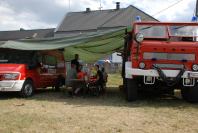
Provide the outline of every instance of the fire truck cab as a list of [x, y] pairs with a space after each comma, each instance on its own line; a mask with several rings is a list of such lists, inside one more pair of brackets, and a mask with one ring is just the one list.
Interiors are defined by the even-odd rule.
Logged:
[[58, 50], [38, 51], [28, 51], [9, 49], [0, 49], [0, 92], [4, 92], [15, 91], [20, 93], [22, 97], [27, 97], [32, 96], [35, 90], [39, 88], [53, 87], [57, 90], [59, 90], [59, 87], [63, 85], [65, 81], [65, 77], [66, 73], [63, 52], [62, 52]]
[[161, 93], [167, 93], [172, 94], [175, 89], [180, 89], [183, 97], [186, 101], [193, 102], [198, 102], [198, 23], [174, 23], [152, 22], [134, 22], [132, 31], [126, 33], [124, 49], [123, 54], [123, 71], [122, 75], [126, 92], [126, 99], [129, 101], [133, 101], [137, 99], [139, 90], [144, 90], [142, 91], [151, 90]]

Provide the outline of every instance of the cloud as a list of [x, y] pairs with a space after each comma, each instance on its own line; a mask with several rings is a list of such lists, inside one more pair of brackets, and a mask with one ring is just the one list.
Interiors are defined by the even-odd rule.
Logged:
[[[196, 1], [194, 0], [183, 0], [178, 3], [177, 2], [179, 1], [173, 0], [141, 0], [141, 3], [139, 0], [135, 0], [131, 3], [129, 1], [123, 0], [126, 1], [125, 5], [129, 5], [131, 4], [133, 5], [144, 11], [152, 16], [153, 16], [161, 21], [188, 21], [188, 23], [191, 19], [195, 8]], [[171, 7], [170, 6], [173, 5], [174, 3], [175, 5]], [[165, 9], [168, 7], [170, 7], [171, 8]], [[177, 4], [175, 4], [176, 2]]]
[[7, 4], [0, 4], [4, 6], [0, 6], [0, 14], [1, 12], [0, 19], [0, 29], [3, 30], [15, 30], [21, 28], [30, 29], [39, 28], [37, 27], [41, 28], [44, 27], [42, 28], [54, 27], [55, 25], [41, 21], [39, 17], [35, 14], [29, 10], [19, 11], [14, 10], [16, 9], [11, 8], [11, 6]]
[[[13, 30], [18, 29], [22, 27], [26, 29], [39, 28], [43, 28], [56, 27], [60, 22], [63, 18], [66, 13], [70, 11], [84, 11], [88, 6], [92, 10], [98, 10], [100, 6], [100, 0], [70, 0], [70, 10], [69, 7], [69, 0], [0, 0], [0, 30]], [[136, 0], [121, 0], [121, 7], [124, 8], [130, 5], [133, 5], [151, 15], [155, 15], [156, 18], [162, 21], [190, 21], [191, 17], [192, 17], [195, 6], [196, 0], [184, 0], [172, 7], [156, 15], [156, 13], [176, 2], [175, 0], [140, 0], [142, 1]], [[102, 9], [114, 9], [116, 0], [101, 0], [102, 4]]]
[[1, 1], [0, 6], [0, 30], [13, 30], [18, 29], [21, 27], [28, 29], [37, 28], [41, 28], [56, 27], [58, 22], [60, 22], [64, 15], [67, 11], [65, 7], [61, 6], [54, 2], [54, 0], [7, 0], [5, 1]]
[[[186, 1], [184, 0], [182, 1], [176, 5], [168, 9], [163, 12], [162, 12], [154, 16], [158, 18], [162, 21], [183, 21], [190, 22], [194, 12], [195, 6], [195, 1], [191, 0]], [[174, 1], [173, 3], [175, 3]], [[163, 7], [162, 9], [164, 9]], [[159, 10], [160, 12], [160, 9]]]

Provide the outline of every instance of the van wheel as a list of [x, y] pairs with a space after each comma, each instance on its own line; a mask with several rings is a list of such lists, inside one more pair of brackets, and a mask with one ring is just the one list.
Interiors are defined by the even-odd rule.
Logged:
[[31, 80], [26, 80], [24, 83], [22, 88], [20, 92], [20, 95], [25, 98], [28, 97], [32, 96], [34, 92], [34, 88], [33, 83]]
[[193, 87], [184, 87], [181, 89], [181, 93], [184, 100], [188, 101], [186, 102], [197, 103], [198, 101], [198, 86], [196, 85]]
[[65, 78], [61, 76], [59, 76], [54, 87], [55, 87], [55, 91], [60, 91], [60, 87], [64, 85], [65, 85]]
[[125, 85], [126, 89], [126, 100], [130, 102], [133, 101], [137, 100], [138, 96], [138, 92], [137, 91], [138, 87], [136, 81], [133, 79], [126, 79]]

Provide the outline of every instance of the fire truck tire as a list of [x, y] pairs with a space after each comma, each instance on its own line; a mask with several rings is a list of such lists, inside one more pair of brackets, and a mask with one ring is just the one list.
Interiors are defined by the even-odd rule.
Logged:
[[187, 102], [196, 103], [198, 102], [198, 86], [197, 85], [193, 87], [183, 87], [181, 91], [181, 92], [183, 99], [187, 101]]
[[126, 93], [127, 83], [127, 79], [125, 78], [123, 78], [123, 92]]
[[30, 80], [26, 80], [24, 83], [22, 88], [20, 92], [21, 97], [26, 98], [32, 96], [34, 93], [34, 86], [32, 81]]
[[136, 81], [132, 79], [126, 79], [126, 83], [125, 88], [126, 86], [126, 98], [128, 102], [129, 100], [129, 102], [137, 100], [138, 96], [137, 88], [138, 88]]

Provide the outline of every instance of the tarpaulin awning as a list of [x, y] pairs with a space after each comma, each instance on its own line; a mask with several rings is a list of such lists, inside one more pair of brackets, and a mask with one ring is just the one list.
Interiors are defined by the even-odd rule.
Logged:
[[3, 45], [5, 42], [6, 41], [0, 41], [0, 45]]
[[7, 41], [0, 45], [0, 48], [5, 48], [21, 50], [49, 50], [65, 48], [65, 52], [64, 53], [66, 60], [69, 60], [73, 58], [74, 54], [79, 54], [81, 59], [84, 61], [89, 62], [94, 62], [122, 48], [123, 46], [123, 39], [125, 30], [123, 28], [121, 29], [112, 30], [106, 31], [102, 31], [94, 33], [88, 34], [83, 34], [76, 36], [66, 37], [62, 38], [58, 38], [38, 39], [26, 39], [14, 41]]

